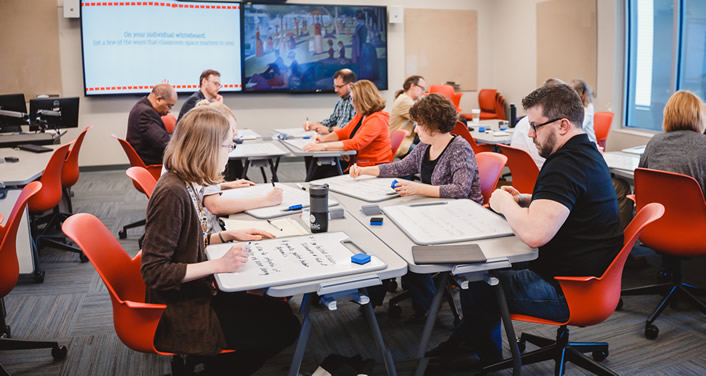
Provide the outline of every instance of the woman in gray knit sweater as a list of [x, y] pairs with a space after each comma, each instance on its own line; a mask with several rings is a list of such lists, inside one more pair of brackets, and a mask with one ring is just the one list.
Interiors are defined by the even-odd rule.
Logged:
[[456, 123], [456, 109], [452, 102], [440, 94], [430, 94], [417, 102], [410, 110], [410, 117], [417, 123], [415, 130], [420, 139], [420, 144], [402, 160], [396, 162], [367, 167], [353, 166], [350, 171], [351, 178], [366, 175], [385, 177], [398, 177], [421, 174], [421, 183], [404, 180], [399, 182], [394, 189], [402, 196], [421, 195], [432, 197], [457, 198], [467, 198], [482, 204], [482, 198], [476, 160], [470, 145], [462, 138], [450, 134]]
[[[363, 174], [382, 177], [398, 177], [421, 174], [421, 183], [404, 180], [398, 182], [395, 189], [401, 196], [421, 195], [432, 197], [457, 198], [468, 198], [480, 204], [483, 202], [475, 156], [468, 142], [462, 138], [449, 134], [456, 124], [456, 108], [450, 100], [439, 94], [430, 94], [413, 105], [409, 112], [410, 118], [416, 122], [415, 132], [419, 135], [420, 142], [405, 158], [397, 162], [366, 167], [351, 166], [350, 175], [355, 178]], [[409, 293], [415, 313], [410, 318], [410, 322], [421, 322], [426, 318], [436, 289], [430, 274], [418, 274], [410, 272], [403, 277]]]

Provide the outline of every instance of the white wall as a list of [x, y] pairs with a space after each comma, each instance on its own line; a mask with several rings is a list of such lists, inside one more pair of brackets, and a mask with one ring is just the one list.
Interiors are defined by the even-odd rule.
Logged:
[[[478, 10], [478, 88], [497, 88], [509, 103], [517, 103], [521, 112], [521, 98], [534, 89], [536, 84], [536, 3], [543, 0], [420, 0], [377, 0], [365, 4], [418, 8]], [[123, 151], [110, 135], [125, 136], [128, 113], [139, 97], [83, 97], [83, 82], [79, 20], [63, 18], [63, 0], [58, 0], [59, 33], [63, 90], [60, 94], [64, 96], [81, 96], [80, 128], [90, 125], [94, 127], [87, 135], [80, 157], [80, 166], [96, 166], [128, 163]], [[241, 128], [252, 128], [266, 134], [273, 128], [298, 126], [307, 116], [312, 120], [322, 119], [329, 115], [337, 98], [335, 94], [311, 95], [267, 94], [226, 94], [225, 103], [235, 111]], [[616, 30], [623, 27], [616, 23], [616, 10], [621, 0], [598, 0], [598, 95], [596, 99], [596, 111], [607, 111], [615, 109], [622, 99], [622, 85], [615, 79], [622, 64], [622, 56], [616, 56]], [[382, 93], [391, 105], [395, 89], [400, 88], [405, 77], [404, 66], [404, 24], [388, 24], [388, 58], [389, 90]], [[466, 92], [460, 106], [467, 111], [477, 107], [477, 92]], [[293, 3], [332, 3], [332, 0], [289, 0]], [[621, 139], [621, 144], [640, 143], [629, 135]], [[79, 130], [70, 130], [63, 140], [70, 140], [78, 134]], [[176, 114], [187, 96], [183, 93], [174, 109]], [[339, 3], [360, 4], [358, 1], [345, 0]], [[418, 27], [433, 27], [433, 25], [418, 25]], [[449, 51], [449, 57], [453, 59], [453, 51]], [[200, 72], [194, 72], [195, 80]]]

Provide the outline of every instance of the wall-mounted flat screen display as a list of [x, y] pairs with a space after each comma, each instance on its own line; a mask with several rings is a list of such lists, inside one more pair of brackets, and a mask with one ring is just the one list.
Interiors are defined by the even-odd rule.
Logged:
[[243, 85], [245, 91], [266, 92], [270, 91], [313, 92], [333, 91], [333, 73], [342, 68], [351, 68], [359, 78], [373, 81], [380, 90], [388, 89], [387, 61], [387, 26], [386, 7], [341, 5], [273, 4], [245, 3], [243, 7]]
[[149, 93], [153, 86], [161, 82], [168, 82], [179, 92], [193, 92], [199, 89], [199, 74], [206, 69], [215, 69], [221, 73], [221, 92], [241, 91], [242, 87], [240, 19], [241, 3], [211, 2], [191, 2], [170, 0], [152, 1], [104, 1], [100, 2], [81, 0], [81, 25], [85, 95], [138, 94]]

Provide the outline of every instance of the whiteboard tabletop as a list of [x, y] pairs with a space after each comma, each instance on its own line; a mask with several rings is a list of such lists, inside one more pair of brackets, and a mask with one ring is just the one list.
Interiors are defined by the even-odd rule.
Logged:
[[[344, 232], [363, 248], [365, 252], [378, 258], [387, 266], [383, 269], [361, 273], [354, 275], [319, 279], [276, 286], [267, 289], [267, 294], [271, 296], [280, 297], [316, 292], [326, 287], [341, 285], [342, 286], [351, 281], [356, 281], [362, 287], [376, 286], [379, 280], [394, 278], [404, 275], [407, 271], [407, 263], [398, 255], [357, 220], [353, 216], [350, 212], [346, 211], [343, 219], [329, 220], [329, 232]], [[243, 220], [252, 220], [253, 217], [244, 213], [233, 215], [229, 218]], [[299, 221], [302, 226], [308, 229], [308, 224], [304, 223], [298, 214], [293, 214], [288, 217]]]
[[[0, 158], [11, 157], [19, 158], [19, 162], [8, 162], [0, 163], [0, 184], [7, 186], [23, 186], [40, 177], [53, 153], [52, 152], [36, 153], [13, 148], [0, 148]], [[62, 145], [41, 145], [53, 149], [55, 149]]]
[[[472, 129], [470, 132], [476, 142], [488, 144], [510, 144], [514, 129], [509, 128], [501, 131], [499, 128], [499, 122], [500, 120], [495, 119], [491, 120], [481, 120], [478, 124], [471, 121], [468, 122], [468, 126]], [[484, 127], [486, 132], [479, 132], [479, 127]]]
[[326, 157], [337, 157], [345, 155], [354, 155], [358, 152], [354, 151], [356, 150], [326, 151], [306, 152], [302, 150], [302, 147], [307, 144], [314, 142], [312, 139], [289, 139], [280, 141], [286, 146], [295, 156], [303, 156]]
[[289, 138], [291, 137], [296, 138], [300, 138], [308, 136], [313, 140], [316, 136], [317, 133], [314, 131], [305, 131], [302, 126], [297, 128], [279, 128], [273, 130], [278, 134], [284, 134]]
[[[310, 199], [309, 192], [288, 184], [276, 183], [276, 186], [283, 190], [283, 202], [279, 205], [255, 209], [247, 210], [246, 213], [258, 219], [265, 219], [285, 216], [294, 213], [302, 212], [301, 210], [293, 211], [286, 211], [290, 206], [297, 205], [302, 205], [304, 208], [309, 206]], [[231, 189], [223, 191], [222, 197], [231, 198], [249, 198], [262, 197], [273, 189], [271, 184], [267, 183], [248, 187]], [[329, 196], [329, 207], [338, 205], [338, 202]]]
[[622, 149], [622, 152], [638, 155], [638, 156], [644, 153], [646, 146], [647, 145], [642, 145], [633, 147], [630, 148]]
[[[369, 221], [371, 216], [367, 216], [360, 211], [360, 207], [369, 203], [344, 195], [333, 193], [332, 195], [340, 202], [342, 206], [388, 246], [392, 249], [409, 264], [409, 270], [418, 273], [431, 273], [451, 270], [453, 265], [418, 265], [414, 263], [411, 247], [417, 245], [388, 217], [383, 215], [384, 221], [383, 226], [369, 226]], [[502, 237], [465, 242], [455, 244], [473, 243], [479, 245], [488, 261], [505, 258], [512, 263], [528, 261], [538, 258], [538, 251], [526, 245], [515, 236]], [[379, 203], [381, 207], [396, 205], [439, 201], [443, 199], [418, 196], [408, 196], [397, 198]]]
[[246, 129], [237, 129], [238, 135], [237, 133], [236, 139], [247, 140], [256, 140], [260, 138], [262, 138], [262, 136], [254, 130], [245, 128]]
[[309, 183], [320, 184], [328, 183], [330, 191], [339, 193], [369, 202], [378, 202], [387, 200], [400, 196], [392, 187], [392, 182], [397, 179], [391, 178], [378, 178], [371, 176], [361, 176], [353, 179], [350, 175], [346, 174], [329, 178], [321, 179]]
[[251, 159], [264, 158], [266, 159], [279, 156], [288, 155], [289, 151], [278, 142], [267, 141], [265, 142], [261, 142], [245, 143], [237, 145], [233, 151], [229, 153], [229, 159]]

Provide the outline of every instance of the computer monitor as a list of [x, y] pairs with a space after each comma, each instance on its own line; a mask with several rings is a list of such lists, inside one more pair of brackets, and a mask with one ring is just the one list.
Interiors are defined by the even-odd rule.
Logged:
[[[21, 93], [17, 94], [6, 94], [0, 95], [0, 110], [11, 111], [26, 114], [27, 110], [24, 94]], [[5, 116], [0, 113], [0, 132], [15, 132], [20, 131], [19, 125], [27, 124], [27, 116], [18, 118], [13, 116]]]
[[65, 98], [53, 98], [31, 99], [29, 103], [30, 107], [29, 113], [32, 126], [46, 129], [69, 128], [74, 128], [78, 127], [79, 104], [79, 97], [67, 97]]

